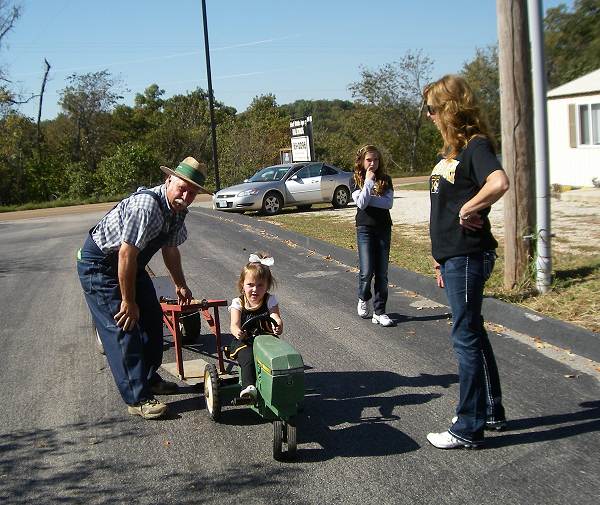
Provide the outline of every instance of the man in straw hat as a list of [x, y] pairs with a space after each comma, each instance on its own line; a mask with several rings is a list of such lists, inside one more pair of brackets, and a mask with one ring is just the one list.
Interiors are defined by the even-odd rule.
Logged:
[[185, 280], [178, 247], [187, 239], [187, 231], [184, 223], [188, 207], [199, 192], [211, 193], [203, 187], [207, 171], [206, 166], [188, 156], [174, 170], [161, 165], [161, 170], [169, 175], [164, 184], [148, 189], [142, 188], [120, 202], [91, 229], [83, 246], [78, 253], [78, 272], [88, 305], [108, 362], [118, 388], [130, 414], [152, 419], [164, 416], [168, 405], [155, 399], [153, 395], [170, 394], [177, 390], [177, 384], [162, 379], [157, 372], [162, 362], [163, 346], [162, 312], [151, 280], [145, 267], [156, 252], [161, 249], [164, 262], [175, 284], [178, 300], [183, 304], [191, 302], [192, 294]]

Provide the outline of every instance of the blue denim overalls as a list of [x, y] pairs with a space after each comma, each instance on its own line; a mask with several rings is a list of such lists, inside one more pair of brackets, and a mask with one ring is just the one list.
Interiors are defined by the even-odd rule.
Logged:
[[[77, 264], [78, 273], [94, 323], [104, 347], [105, 354], [117, 386], [125, 403], [132, 405], [154, 397], [149, 389], [150, 385], [161, 380], [157, 372], [162, 362], [163, 343], [162, 311], [152, 281], [145, 267], [156, 252], [167, 242], [169, 231], [164, 228], [159, 235], [148, 243], [137, 255], [136, 301], [140, 311], [140, 319], [133, 329], [126, 331], [117, 325], [114, 316], [120, 311], [121, 295], [118, 278], [118, 251], [105, 254], [100, 250], [91, 237], [92, 228], [82, 248]], [[164, 208], [159, 196], [151, 191], [143, 190], [133, 194], [149, 194]]]

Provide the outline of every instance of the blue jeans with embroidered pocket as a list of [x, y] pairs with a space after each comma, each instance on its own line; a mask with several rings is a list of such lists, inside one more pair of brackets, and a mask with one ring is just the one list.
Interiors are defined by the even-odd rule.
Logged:
[[484, 252], [450, 258], [443, 262], [440, 268], [452, 314], [452, 330], [451, 334], [454, 350], [458, 360], [459, 384], [459, 399], [456, 411], [458, 419], [449, 430], [452, 435], [466, 442], [476, 442], [482, 440], [486, 421], [499, 421], [505, 419], [499, 376], [495, 357], [484, 326], [484, 320], [481, 314], [485, 282], [489, 279], [495, 263], [496, 254], [493, 250]]

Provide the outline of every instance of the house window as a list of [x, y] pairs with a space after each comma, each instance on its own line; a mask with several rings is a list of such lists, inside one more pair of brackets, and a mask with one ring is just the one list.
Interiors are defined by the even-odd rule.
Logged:
[[578, 126], [579, 132], [578, 141], [579, 145], [600, 145], [600, 103], [593, 104], [582, 104], [578, 106], [579, 117]]

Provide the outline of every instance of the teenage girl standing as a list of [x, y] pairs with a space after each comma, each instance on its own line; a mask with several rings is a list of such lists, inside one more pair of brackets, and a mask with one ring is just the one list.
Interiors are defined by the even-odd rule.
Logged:
[[[378, 149], [372, 145], [366, 145], [357, 151], [352, 184], [352, 197], [357, 206], [356, 220], [357, 244], [360, 271], [359, 275], [357, 312], [361, 318], [370, 318], [370, 301], [373, 297], [373, 311], [372, 322], [384, 326], [391, 326], [395, 323], [386, 315], [386, 306], [388, 295], [388, 269], [392, 222], [389, 210], [393, 207], [393, 188], [391, 179], [385, 170], [384, 162]], [[374, 277], [373, 292], [370, 285]]]

